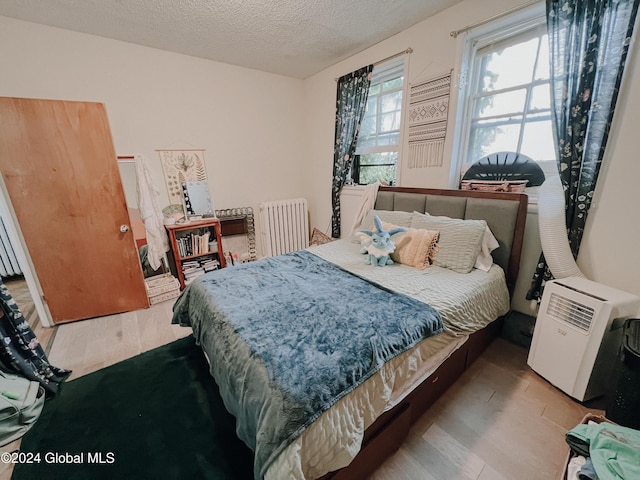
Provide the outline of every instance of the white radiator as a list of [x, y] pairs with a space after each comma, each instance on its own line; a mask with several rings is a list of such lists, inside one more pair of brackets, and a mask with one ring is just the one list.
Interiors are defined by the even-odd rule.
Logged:
[[260, 222], [265, 256], [275, 256], [303, 249], [309, 246], [309, 234], [307, 201], [303, 198], [265, 202], [259, 205]]
[[20, 275], [22, 272], [19, 265], [13, 248], [9, 238], [2, 218], [0, 218], [0, 275], [3, 277], [8, 277], [14, 275]]

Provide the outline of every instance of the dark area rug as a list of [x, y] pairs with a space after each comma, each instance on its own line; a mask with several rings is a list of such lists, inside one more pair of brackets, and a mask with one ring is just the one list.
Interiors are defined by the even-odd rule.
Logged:
[[179, 340], [66, 383], [55, 398], [48, 399], [38, 422], [23, 438], [20, 451], [35, 458], [39, 453], [39, 462], [15, 465], [12, 480], [48, 479], [253, 479], [253, 453], [235, 436], [235, 420], [224, 407], [217, 386], [208, 372], [208, 365], [200, 348], [196, 346], [192, 335]]

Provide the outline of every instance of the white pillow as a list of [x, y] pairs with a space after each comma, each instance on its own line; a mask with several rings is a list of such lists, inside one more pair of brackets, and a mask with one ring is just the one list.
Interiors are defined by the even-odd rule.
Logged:
[[493, 264], [493, 259], [491, 252], [499, 247], [499, 243], [487, 225], [483, 238], [480, 252], [476, 260], [474, 267], [481, 270], [488, 272]]
[[438, 252], [434, 259], [433, 264], [437, 266], [450, 269], [459, 273], [469, 273], [473, 268], [479, 253], [484, 233], [487, 225], [484, 220], [468, 220], [434, 216], [421, 214], [420, 212], [414, 212], [411, 227], [441, 232], [438, 244], [439, 248]]

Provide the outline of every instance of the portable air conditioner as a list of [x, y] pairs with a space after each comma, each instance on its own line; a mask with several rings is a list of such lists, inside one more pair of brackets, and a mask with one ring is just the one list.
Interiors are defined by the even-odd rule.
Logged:
[[622, 326], [625, 319], [636, 315], [640, 306], [640, 297], [578, 277], [547, 281], [537, 318], [527, 363], [532, 369], [561, 390], [580, 401], [584, 401], [604, 394], [608, 387], [608, 378], [614, 365], [621, 342]]

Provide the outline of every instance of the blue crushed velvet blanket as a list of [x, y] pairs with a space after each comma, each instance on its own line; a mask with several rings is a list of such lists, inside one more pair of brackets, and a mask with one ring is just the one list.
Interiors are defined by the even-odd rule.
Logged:
[[209, 356], [212, 374], [218, 384], [227, 409], [237, 417], [237, 434], [255, 453], [254, 476], [262, 479], [269, 465], [285, 447], [326, 410], [380, 369], [383, 363], [413, 346], [423, 339], [442, 331], [443, 325], [439, 313], [426, 304], [371, 283], [305, 250], [217, 271], [200, 277], [183, 292], [174, 306], [173, 323], [191, 326], [197, 342]]

